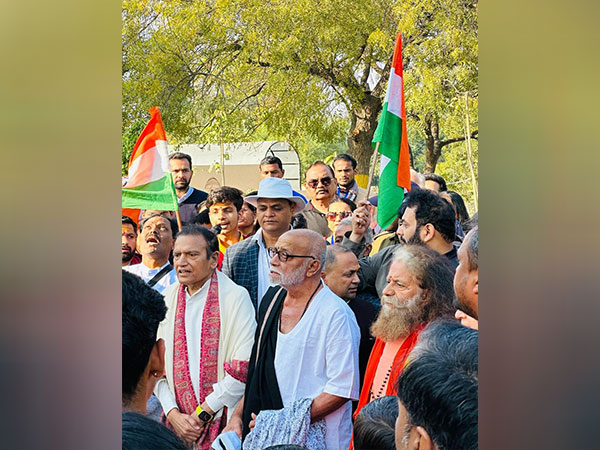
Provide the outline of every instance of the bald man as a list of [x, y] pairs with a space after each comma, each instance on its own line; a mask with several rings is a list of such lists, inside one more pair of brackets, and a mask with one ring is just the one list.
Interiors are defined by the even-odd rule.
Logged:
[[[235, 411], [226, 430], [232, 429], [245, 438], [255, 424], [254, 416], [265, 410], [278, 410], [291, 405], [297, 400], [309, 397], [314, 399], [311, 408], [311, 424], [324, 419], [326, 427], [326, 449], [345, 449], [349, 447], [352, 432], [351, 415], [351, 401], [358, 398], [359, 381], [358, 356], [360, 333], [354, 314], [345, 302], [331, 291], [320, 279], [326, 256], [326, 244], [321, 235], [311, 230], [302, 229], [289, 231], [280, 236], [274, 247], [269, 249], [271, 282], [277, 286], [270, 287], [260, 303], [257, 331], [250, 361], [245, 395]], [[270, 431], [257, 429], [256, 433], [262, 434]]]

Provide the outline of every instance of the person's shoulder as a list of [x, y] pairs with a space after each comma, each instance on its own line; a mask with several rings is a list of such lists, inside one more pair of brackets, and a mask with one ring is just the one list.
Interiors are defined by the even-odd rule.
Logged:
[[139, 276], [140, 272], [141, 273], [142, 266], [141, 262], [140, 264], [130, 265], [122, 267], [122, 269], [128, 272]]
[[225, 253], [229, 257], [234, 257], [240, 255], [245, 255], [247, 250], [254, 245], [259, 246], [255, 239], [251, 236], [234, 244], [229, 247], [228, 248]]
[[217, 271], [218, 281], [221, 288], [227, 289], [227, 293], [232, 295], [226, 297], [234, 299], [238, 299], [242, 297], [250, 299], [249, 294], [246, 288], [237, 284], [230, 278], [225, 274], [220, 271]]
[[208, 194], [204, 191], [200, 190], [196, 188], [193, 188], [194, 190], [188, 199], [185, 199], [191, 203], [200, 203], [206, 200], [208, 196]]
[[321, 295], [323, 299], [322, 305], [321, 309], [328, 311], [326, 314], [320, 314], [328, 320], [334, 316], [338, 315], [345, 316], [349, 314], [353, 314], [352, 311], [346, 302], [334, 293], [328, 286], [324, 284], [323, 291]]
[[162, 295], [164, 296], [165, 302], [166, 303], [168, 304], [171, 300], [171, 299], [176, 298], [177, 293], [180, 285], [178, 281], [176, 280], [175, 282], [169, 285], [162, 291]]

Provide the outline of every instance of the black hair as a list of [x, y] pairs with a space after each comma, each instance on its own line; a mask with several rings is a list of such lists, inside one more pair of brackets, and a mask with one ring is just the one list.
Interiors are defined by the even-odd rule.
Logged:
[[335, 179], [334, 172], [331, 166], [330, 166], [324, 162], [319, 160], [312, 163], [307, 169], [305, 173], [305, 177], [306, 175], [310, 169], [318, 165], [320, 165], [326, 167], [330, 173], [332, 179]]
[[177, 239], [183, 236], [201, 236], [205, 239], [207, 252], [207, 260], [215, 252], [219, 252], [219, 246], [218, 239], [215, 233], [208, 229], [204, 227], [197, 225], [188, 225], [183, 227], [182, 231], [177, 234], [176, 239]]
[[397, 385], [398, 398], [407, 412], [408, 426], [419, 426], [425, 429], [439, 450], [476, 450], [478, 446], [478, 331], [462, 326], [457, 321], [433, 321], [420, 335], [419, 342], [409, 357], [409, 362], [400, 375]]
[[159, 324], [165, 317], [167, 309], [162, 295], [150, 287], [139, 277], [126, 271], [122, 270], [122, 400], [124, 405], [130, 402], [136, 393], [140, 379], [148, 363], [151, 352], [157, 340], [157, 332]]
[[458, 193], [454, 191], [449, 190], [445, 192], [450, 196], [450, 198], [456, 210], [458, 220], [463, 228], [470, 219], [469, 214], [463, 199]]
[[136, 412], [124, 412], [122, 415], [122, 450], [186, 450], [187, 448], [184, 444], [175, 434], [175, 433], [160, 423]]
[[478, 212], [475, 212], [467, 222], [463, 225], [462, 224], [465, 235], [473, 228], [477, 227], [478, 225]]
[[260, 166], [264, 165], [277, 164], [278, 168], [283, 171], [283, 167], [281, 159], [275, 156], [270, 155], [265, 157], [260, 161], [259, 167]]
[[306, 229], [307, 227], [307, 222], [305, 216], [301, 213], [297, 213], [292, 217], [290, 225], [291, 225], [293, 229]]
[[190, 170], [192, 169], [192, 161], [191, 156], [182, 152], [174, 152], [170, 154], [169, 155], [169, 160], [176, 159], [182, 160], [184, 159], [188, 161]]
[[238, 213], [241, 208], [244, 202], [243, 197], [243, 192], [235, 187], [227, 186], [223, 186], [211, 190], [206, 200], [205, 204], [206, 208], [210, 209], [210, 207], [217, 203], [233, 203]]
[[350, 155], [345, 153], [341, 153], [343, 154], [338, 155], [333, 159], [332, 166], [335, 167], [335, 162], [339, 160], [343, 160], [351, 163], [353, 169], [356, 169], [357, 165], [357, 161]]
[[198, 224], [198, 225], [202, 224], [206, 224], [210, 225], [210, 220], [209, 213], [208, 209], [205, 209], [200, 212], [192, 219], [191, 224]]
[[334, 203], [341, 202], [346, 204], [350, 207], [352, 212], [357, 208], [356, 204], [351, 200], [347, 198], [343, 197], [338, 197], [338, 198], [331, 202], [330, 205]]
[[424, 174], [425, 180], [428, 180], [436, 182], [440, 187], [440, 192], [443, 192], [447, 190], [447, 185], [443, 177], [437, 174], [433, 173], [426, 173]]
[[168, 221], [170, 225], [172, 233], [172, 237], [175, 238], [179, 230], [179, 228], [176, 220], [165, 216], [161, 214], [152, 214], [144, 219], [140, 224], [140, 231], [141, 231], [145, 223], [151, 219], [157, 217], [161, 217]]
[[127, 216], [123, 215], [122, 216], [122, 224], [127, 224], [131, 225], [136, 233], [137, 233], [137, 225], [134, 220]]
[[406, 196], [401, 207], [402, 215], [406, 208], [416, 207], [415, 212], [417, 224], [418, 227], [431, 223], [447, 242], [453, 242], [455, 239], [455, 213], [452, 205], [438, 194], [430, 190], [424, 189], [411, 191]]
[[365, 405], [360, 411], [354, 423], [353, 440], [354, 449], [359, 450], [395, 450], [395, 424], [398, 413], [398, 401], [396, 396], [389, 395], [377, 399]]

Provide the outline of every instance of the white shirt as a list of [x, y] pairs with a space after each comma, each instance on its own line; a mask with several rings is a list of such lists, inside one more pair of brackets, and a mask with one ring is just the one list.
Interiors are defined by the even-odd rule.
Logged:
[[275, 286], [269, 281], [270, 264], [270, 260], [262, 235], [262, 229], [261, 228], [251, 237], [259, 244], [258, 262], [258, 274], [257, 297], [257, 306], [256, 310], [258, 311], [260, 304], [262, 298], [270, 286]]
[[[147, 283], [162, 269], [169, 264], [168, 259], [165, 264], [159, 268], [155, 269], [148, 268], [143, 262], [133, 265], [124, 266], [122, 269], [139, 276]], [[177, 282], [176, 272], [174, 268], [162, 277], [152, 288], [161, 293], [169, 286]]]
[[[288, 334], [278, 333], [275, 361], [275, 370], [284, 406], [288, 406], [296, 400], [307, 397], [314, 398], [324, 392], [357, 401], [359, 394], [359, 384], [358, 353], [360, 337], [360, 331], [353, 313], [346, 303], [332, 292], [327, 286], [323, 285], [296, 326]], [[351, 404], [349, 400], [345, 405], [325, 417], [326, 427], [326, 444], [328, 450], [348, 450], [352, 433]]]
[[[214, 391], [205, 398], [209, 407], [220, 414], [223, 407], [227, 405], [229, 416], [233, 413], [234, 407], [244, 394], [245, 383], [240, 382], [224, 371], [224, 362], [229, 362], [233, 359], [248, 360], [251, 352], [256, 324], [254, 317], [255, 313], [249, 295], [245, 289], [233, 283], [227, 276], [217, 271], [219, 286], [219, 301], [221, 326], [219, 338], [218, 361], [218, 382], [212, 385]], [[199, 383], [202, 319], [210, 283], [210, 278], [198, 291], [190, 296], [186, 291], [186, 303], [185, 320], [189, 370], [193, 389], [199, 405]], [[168, 309], [166, 318], [159, 326], [158, 337], [165, 339], [165, 362], [166, 378], [161, 378], [157, 383], [154, 390], [166, 415], [173, 408], [177, 408], [173, 385], [173, 337], [179, 282], [165, 290], [165, 301]]]

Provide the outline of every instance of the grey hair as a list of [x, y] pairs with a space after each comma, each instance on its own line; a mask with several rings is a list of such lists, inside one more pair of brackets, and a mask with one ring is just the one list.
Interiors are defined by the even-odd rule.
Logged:
[[454, 271], [450, 265], [448, 258], [425, 246], [419, 245], [404, 245], [399, 247], [394, 251], [393, 262], [401, 261], [414, 278], [420, 288], [424, 290], [427, 299], [426, 304], [422, 305], [423, 311], [422, 322], [428, 322], [436, 318], [444, 316], [452, 316], [456, 310], [453, 305], [454, 297], [454, 289], [453, 285]]
[[478, 226], [475, 226], [467, 235], [465, 238], [466, 244], [467, 244], [466, 249], [468, 257], [468, 267], [469, 271], [478, 270]]
[[337, 260], [337, 254], [352, 253], [352, 251], [341, 245], [337, 244], [335, 245], [330, 245], [326, 247], [326, 257], [324, 265], [322, 266], [322, 270], [326, 270], [331, 264], [335, 264]]
[[[369, 227], [364, 235], [365, 243], [365, 245], [373, 244], [374, 236], [373, 230]], [[344, 225], [352, 225], [352, 217], [348, 217], [343, 219], [342, 219], [338, 225], [338, 227]]]

